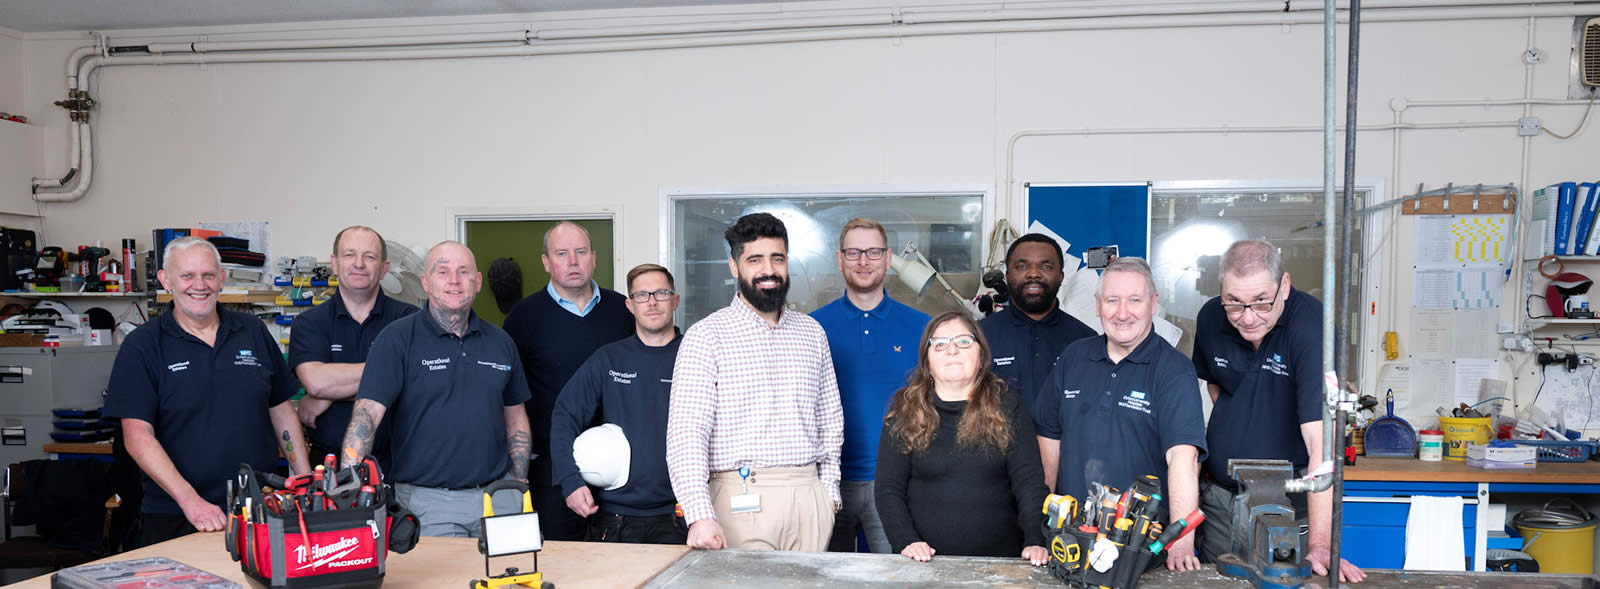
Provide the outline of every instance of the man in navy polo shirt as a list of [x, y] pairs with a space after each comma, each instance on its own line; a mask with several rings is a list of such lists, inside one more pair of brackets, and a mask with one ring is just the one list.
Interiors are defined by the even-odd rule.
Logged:
[[1059, 243], [1044, 234], [1030, 233], [1020, 237], [1009, 246], [1006, 256], [1006, 281], [1012, 304], [979, 323], [992, 349], [994, 372], [1006, 381], [1021, 398], [1029, 407], [1064, 348], [1074, 341], [1096, 335], [1095, 331], [1077, 319], [1060, 310], [1057, 297], [1064, 278], [1063, 253]]
[[553, 475], [551, 455], [572, 450], [550, 446], [551, 417], [556, 400], [572, 375], [602, 345], [625, 339], [634, 333], [634, 320], [624, 303], [625, 296], [600, 286], [593, 278], [597, 255], [585, 228], [565, 220], [551, 227], [544, 235], [541, 261], [551, 280], [547, 286], [515, 304], [502, 324], [518, 348], [532, 398], [525, 406], [534, 436], [532, 453], [537, 457], [530, 469], [530, 485], [541, 514], [540, 526], [547, 540], [581, 540], [586, 532], [586, 523], [565, 507], [566, 495]]
[[[566, 496], [566, 507], [588, 521], [587, 540], [636, 543], [685, 544], [688, 525], [675, 512], [676, 503], [667, 469], [665, 440], [673, 369], [682, 334], [675, 328], [673, 314], [679, 303], [671, 273], [661, 265], [645, 264], [631, 269], [626, 277], [629, 293], [628, 307], [638, 324], [634, 336], [601, 347], [577, 370], [558, 397], [552, 417], [550, 437], [556, 478]], [[628, 466], [623, 484], [593, 493], [585, 483], [574, 456], [574, 439], [598, 417], [599, 422], [618, 425], [629, 443]]]
[[[386, 297], [379, 284], [389, 267], [385, 242], [375, 229], [352, 225], [336, 234], [331, 260], [332, 267], [339, 284], [336, 294], [324, 303], [297, 315], [292, 326], [288, 364], [306, 390], [298, 411], [301, 420], [310, 430], [311, 457], [318, 459], [329, 454], [338, 455], [349, 420], [368, 352], [377, 335], [390, 323], [417, 311], [417, 307]], [[376, 434], [374, 453], [386, 473], [389, 468], [389, 423], [383, 423]]]
[[[1221, 259], [1222, 295], [1207, 302], [1198, 313], [1192, 364], [1214, 402], [1207, 433], [1210, 454], [1204, 465], [1207, 480], [1202, 485], [1202, 506], [1208, 518], [1199, 531], [1202, 555], [1209, 560], [1231, 551], [1232, 499], [1238, 485], [1228, 474], [1228, 460], [1236, 458], [1289, 460], [1298, 470], [1307, 467], [1310, 456], [1320, 456], [1322, 439], [1322, 394], [1321, 367], [1322, 306], [1314, 297], [1293, 288], [1277, 248], [1265, 241], [1239, 241], [1230, 246]], [[1317, 575], [1327, 575], [1331, 541], [1332, 490], [1312, 494], [1308, 502], [1304, 494], [1289, 495], [1308, 539], [1308, 559]], [[1341, 559], [1341, 579], [1356, 583], [1366, 576], [1359, 568]]]
[[836, 514], [829, 550], [836, 552], [856, 552], [858, 532], [864, 532], [870, 552], [889, 553], [892, 549], [876, 509], [874, 493], [878, 440], [890, 400], [916, 366], [921, 334], [930, 316], [890, 298], [883, 286], [890, 262], [886, 229], [873, 219], [859, 218], [848, 221], [841, 231], [840, 248], [835, 255], [847, 289], [845, 295], [811, 313], [827, 334], [844, 412], [844, 440], [841, 453], [841, 510]]
[[[1164, 521], [1185, 517], [1198, 506], [1198, 461], [1205, 456], [1206, 442], [1198, 386], [1189, 360], [1151, 330], [1158, 298], [1148, 264], [1138, 257], [1118, 258], [1105, 268], [1096, 296], [1097, 312], [1106, 334], [1069, 344], [1049, 377], [1033, 408], [1047, 484], [1057, 493], [1084, 498], [1093, 482], [1124, 490], [1137, 478], [1151, 474], [1162, 479]], [[1192, 533], [1170, 545], [1166, 566], [1173, 570], [1198, 570]]]
[[222, 531], [227, 519], [220, 506], [226, 499], [226, 484], [245, 462], [262, 471], [276, 471], [280, 449], [294, 473], [309, 472], [306, 449], [290, 398], [300, 387], [285, 364], [278, 344], [260, 320], [249, 314], [219, 309], [217, 303], [223, 283], [220, 255], [213, 245], [201, 238], [185, 237], [168, 243], [157, 278], [174, 299], [169, 309], [129, 334], [116, 357], [107, 391], [106, 416], [120, 419], [127, 450], [145, 474], [142, 513], [132, 544], [145, 546], [198, 531]]
[[[472, 303], [482, 284], [472, 252], [463, 244], [448, 240], [432, 248], [425, 259], [422, 285], [429, 298], [424, 310], [395, 321], [373, 341], [343, 444], [342, 459], [345, 465], [355, 464], [372, 450], [378, 426], [388, 414], [393, 421], [391, 479], [398, 499], [419, 517], [422, 536], [481, 536], [482, 488], [499, 479], [510, 478], [526, 482], [531, 438], [523, 404], [529, 396], [514, 343], [505, 333], [472, 313]], [[520, 512], [520, 500], [510, 492], [495, 495], [495, 513]]]

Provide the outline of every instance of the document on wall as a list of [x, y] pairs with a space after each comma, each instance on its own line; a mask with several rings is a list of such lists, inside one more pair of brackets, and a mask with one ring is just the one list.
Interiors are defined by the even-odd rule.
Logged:
[[1455, 331], [1453, 310], [1428, 309], [1415, 311], [1411, 318], [1411, 334], [1410, 355], [1414, 358], [1420, 358], [1446, 360], [1454, 356], [1454, 345], [1452, 341]]
[[1470, 406], [1477, 403], [1482, 380], [1498, 378], [1498, 362], [1493, 359], [1457, 359], [1454, 366], [1454, 403], [1449, 407], [1457, 407], [1461, 403], [1465, 403]]
[[1458, 272], [1451, 270], [1428, 270], [1418, 269], [1414, 272], [1413, 281], [1413, 307], [1417, 309], [1454, 309], [1455, 287]]
[[1396, 393], [1396, 414], [1409, 421], [1415, 426], [1419, 421], [1426, 423], [1428, 416], [1434, 416], [1437, 407], [1450, 405], [1454, 396], [1453, 361], [1438, 359], [1412, 359], [1407, 394], [1404, 398]]
[[1419, 269], [1461, 268], [1470, 267], [1485, 269], [1492, 267], [1503, 267], [1510, 215], [1421, 215], [1416, 217], [1414, 264]]
[[1457, 359], [1466, 358], [1488, 359], [1496, 357], [1499, 352], [1498, 345], [1498, 311], [1494, 309], [1460, 309], [1449, 312], [1451, 316], [1453, 351], [1452, 356]]
[[1600, 371], [1596, 371], [1596, 365], [1583, 365], [1569, 372], [1563, 364], [1554, 364], [1544, 367], [1542, 388], [1535, 405], [1553, 420], [1560, 419], [1566, 428], [1583, 431], [1600, 427], [1600, 405], [1594, 402], [1595, 386], [1600, 383]]

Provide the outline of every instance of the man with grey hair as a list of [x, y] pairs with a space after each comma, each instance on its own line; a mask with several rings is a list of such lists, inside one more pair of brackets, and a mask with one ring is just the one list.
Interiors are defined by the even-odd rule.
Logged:
[[276, 471], [280, 451], [296, 474], [310, 471], [297, 414], [288, 399], [301, 387], [285, 363], [277, 341], [256, 316], [217, 307], [224, 280], [219, 253], [211, 243], [195, 236], [170, 241], [163, 253], [164, 266], [156, 276], [173, 300], [167, 310], [130, 333], [117, 353], [108, 387], [104, 415], [120, 419], [127, 451], [145, 474], [140, 518], [132, 537], [133, 547], [145, 546], [198, 531], [224, 530], [225, 481], [231, 480], [243, 462], [261, 471]]
[[551, 280], [546, 288], [535, 292], [513, 306], [502, 325], [518, 349], [532, 398], [525, 406], [534, 437], [533, 452], [536, 456], [528, 474], [541, 516], [540, 525], [546, 540], [582, 540], [586, 533], [586, 522], [568, 508], [559, 481], [553, 475], [552, 450], [570, 453], [570, 449], [551, 449], [549, 442], [552, 416], [557, 397], [576, 372], [599, 347], [633, 336], [636, 322], [626, 305], [626, 296], [599, 286], [594, 277], [597, 257], [586, 229], [571, 221], [560, 221], [544, 233], [542, 263]]
[[[1081, 339], [1067, 346], [1038, 393], [1032, 408], [1047, 485], [1056, 493], [1085, 498], [1093, 482], [1120, 489], [1147, 475], [1160, 478], [1162, 495], [1167, 498], [1160, 516], [1163, 522], [1185, 517], [1198, 506], [1198, 462], [1206, 456], [1204, 424], [1194, 373], [1188, 358], [1159, 336], [1153, 336], [1153, 319], [1158, 299], [1149, 265], [1138, 257], [1117, 258], [1105, 268], [1096, 294], [1097, 312], [1105, 331], [1103, 335]], [[1195, 554], [1192, 534], [1170, 544], [1166, 565], [1171, 570], [1196, 570], [1201, 566]]]
[[[1238, 483], [1228, 474], [1228, 461], [1235, 458], [1288, 460], [1300, 470], [1321, 453], [1322, 369], [1321, 361], [1322, 307], [1318, 299], [1293, 288], [1277, 248], [1266, 241], [1249, 240], [1232, 243], [1221, 258], [1221, 295], [1208, 301], [1198, 313], [1192, 365], [1214, 402], [1206, 437], [1211, 453], [1204, 466], [1205, 480], [1201, 485], [1202, 506], [1208, 518], [1199, 531], [1202, 556], [1209, 561], [1232, 550], [1232, 506]], [[1304, 533], [1309, 533], [1307, 558], [1317, 575], [1328, 574], [1331, 540], [1332, 492], [1289, 495]], [[1366, 577], [1358, 567], [1341, 560], [1341, 579], [1355, 583]]]

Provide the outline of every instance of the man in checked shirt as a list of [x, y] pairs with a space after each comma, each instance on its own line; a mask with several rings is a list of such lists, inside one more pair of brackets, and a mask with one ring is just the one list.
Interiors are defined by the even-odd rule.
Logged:
[[786, 228], [778, 218], [763, 212], [741, 217], [725, 234], [730, 249], [729, 270], [738, 281], [738, 293], [730, 305], [697, 322], [685, 334], [674, 366], [667, 434], [667, 458], [672, 487], [689, 525], [687, 544], [694, 548], [826, 551], [839, 501], [840, 460], [844, 417], [825, 331], [810, 316], [784, 309], [788, 284]]

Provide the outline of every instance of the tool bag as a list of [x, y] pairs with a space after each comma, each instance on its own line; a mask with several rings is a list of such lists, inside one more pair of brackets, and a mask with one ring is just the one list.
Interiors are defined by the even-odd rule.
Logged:
[[1050, 544], [1051, 558], [1049, 566], [1052, 575], [1071, 587], [1122, 589], [1136, 589], [1142, 575], [1159, 564], [1158, 554], [1153, 554], [1144, 546], [1134, 543], [1121, 547], [1120, 554], [1112, 567], [1103, 573], [1088, 565], [1088, 558], [1097, 534], [1083, 532], [1075, 528], [1057, 528], [1047, 531], [1046, 537]]
[[[314, 490], [307, 490], [311, 475], [286, 478], [254, 471], [248, 464], [242, 464], [238, 475], [242, 492], [229, 497], [229, 517], [225, 543], [229, 553], [251, 580], [252, 586], [289, 589], [312, 588], [378, 588], [382, 584], [389, 552], [405, 553], [417, 544], [418, 519], [394, 500], [392, 490], [378, 478], [376, 462], [368, 458], [368, 467], [374, 475], [370, 485], [349, 468], [349, 481], [326, 487], [342, 487], [334, 494], [315, 492], [325, 489], [317, 476]], [[263, 493], [262, 481], [276, 489]], [[347, 481], [342, 473], [329, 475], [340, 481]]]

